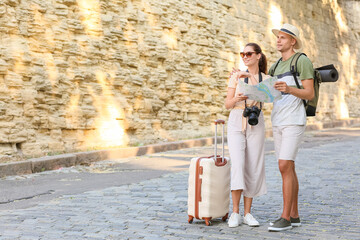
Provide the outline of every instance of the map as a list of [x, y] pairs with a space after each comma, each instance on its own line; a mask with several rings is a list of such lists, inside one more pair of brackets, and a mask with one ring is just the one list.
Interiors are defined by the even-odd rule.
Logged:
[[275, 82], [277, 81], [277, 77], [272, 77], [267, 79], [256, 85], [251, 85], [247, 84], [242, 81], [238, 81], [238, 86], [240, 90], [240, 92], [247, 96], [250, 100], [254, 100], [260, 102], [268, 102], [268, 103], [276, 101], [282, 98], [281, 92], [277, 90], [273, 87]]

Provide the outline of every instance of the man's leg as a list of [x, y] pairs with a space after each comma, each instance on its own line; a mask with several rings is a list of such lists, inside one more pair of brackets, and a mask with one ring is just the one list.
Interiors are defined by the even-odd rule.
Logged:
[[294, 166], [293, 172], [295, 183], [293, 193], [292, 205], [290, 215], [293, 218], [297, 218], [299, 217], [298, 208], [298, 200], [299, 184], [297, 176], [295, 169], [295, 163]]
[[291, 211], [296, 188], [296, 182], [294, 172], [295, 174], [294, 165], [294, 161], [290, 160], [279, 160], [279, 169], [281, 173], [282, 177], [282, 182], [283, 182], [282, 186], [283, 192], [283, 211], [281, 217], [285, 219], [290, 221], [290, 215]]

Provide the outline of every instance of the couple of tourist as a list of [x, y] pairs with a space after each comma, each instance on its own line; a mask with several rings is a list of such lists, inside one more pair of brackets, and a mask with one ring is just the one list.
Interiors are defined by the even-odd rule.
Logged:
[[[306, 122], [306, 114], [303, 99], [308, 100], [314, 98], [313, 77], [313, 67], [311, 61], [304, 55], [300, 56], [297, 65], [298, 78], [301, 88], [298, 88], [290, 71], [290, 66], [296, 50], [301, 48], [301, 42], [298, 29], [294, 26], [289, 24], [284, 24], [281, 29], [271, 29], [277, 38], [277, 49], [283, 57], [270, 68], [270, 72], [276, 68], [273, 75], [279, 78], [273, 87], [282, 93], [282, 98], [274, 103], [271, 116], [276, 157], [278, 161], [278, 165], [282, 179], [283, 203], [283, 210], [281, 215], [277, 220], [270, 222], [269, 231], [281, 231], [290, 229], [294, 226], [301, 226], [298, 209], [298, 196], [299, 186], [295, 168], [295, 160], [300, 142], [305, 130]], [[231, 191], [233, 206], [233, 211], [228, 221], [229, 227], [238, 227], [242, 222], [250, 226], [259, 226], [259, 222], [250, 214], [253, 197], [264, 195], [267, 191], [265, 180], [264, 154], [265, 127], [263, 113], [261, 111], [256, 125], [249, 125], [248, 120], [243, 114], [245, 107], [257, 106], [261, 110], [261, 103], [250, 100], [240, 92], [237, 83], [246, 80], [250, 84], [255, 85], [259, 83], [259, 79], [265, 80], [271, 76], [266, 75], [267, 61], [259, 45], [255, 43], [248, 43], [241, 54], [244, 62], [247, 67], [247, 71], [234, 70], [230, 77], [225, 105], [227, 109], [231, 109], [228, 122], [228, 144], [231, 161]], [[240, 200], [242, 193], [244, 197], [244, 217], [242, 218], [239, 211]]]

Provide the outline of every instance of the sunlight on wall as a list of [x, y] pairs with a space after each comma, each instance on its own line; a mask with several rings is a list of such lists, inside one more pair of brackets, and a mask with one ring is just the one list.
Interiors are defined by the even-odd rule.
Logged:
[[179, 86], [180, 91], [183, 92], [189, 92], [188, 84], [184, 82], [181, 82]]
[[349, 118], [349, 109], [348, 105], [346, 101], [346, 94], [347, 94], [344, 90], [349, 86], [356, 89], [356, 79], [360, 78], [356, 71], [357, 61], [357, 56], [356, 51], [353, 53], [348, 44], [343, 44], [339, 49], [338, 54], [338, 58], [341, 65], [340, 70], [341, 68], [339, 79], [343, 81], [339, 82], [338, 94], [337, 98], [334, 102], [338, 103], [337, 109], [337, 115], [341, 118]]
[[71, 128], [74, 126], [78, 125], [78, 122], [81, 121], [82, 116], [81, 116], [79, 112], [79, 108], [80, 104], [79, 105], [80, 95], [80, 91], [78, 85], [78, 83], [76, 89], [77, 90], [72, 91], [72, 96], [71, 94], [70, 100], [67, 105], [66, 112], [66, 125]]
[[[271, 30], [271, 29], [275, 28], [279, 29], [282, 25], [284, 20], [283, 18], [283, 14], [282, 13], [281, 8], [276, 2], [271, 0], [269, 4], [268, 16], [267, 17], [269, 20], [266, 27], [266, 31], [265, 36], [267, 36], [270, 40], [270, 48], [272, 48], [276, 47], [276, 36], [275, 38]], [[268, 59], [268, 61], [270, 60], [272, 59]]]
[[94, 100], [94, 105], [98, 113], [98, 116], [95, 121], [94, 126], [97, 130], [98, 134], [93, 137], [99, 136], [99, 139], [86, 139], [87, 142], [94, 145], [104, 147], [121, 146], [125, 146], [129, 140], [127, 134], [125, 133], [123, 120], [118, 119], [124, 119], [124, 113], [122, 109], [118, 106], [113, 97], [113, 95], [106, 81], [107, 81], [105, 74], [100, 71], [96, 71], [96, 77], [102, 89], [101, 96], [97, 95], [90, 88], [89, 91], [92, 96]]
[[158, 26], [158, 21], [156, 15], [152, 14], [152, 7], [148, 1], [144, 0], [141, 3], [145, 10], [146, 18], [147, 16], [147, 21], [150, 26], [153, 29], [151, 30], [155, 30], [156, 26]]
[[[245, 71], [247, 68], [244, 63], [243, 59], [241, 57], [239, 52], [239, 62], [238, 67], [240, 70]], [[240, 50], [240, 52], [242, 52], [245, 46], [245, 45], [242, 41], [238, 41], [238, 45]]]
[[338, 96], [335, 96], [335, 102], [337, 102], [336, 106], [336, 110], [337, 118], [342, 119], [350, 118], [349, 117], [349, 112], [348, 107], [345, 100], [345, 93], [343, 89], [339, 88], [338, 91]]
[[46, 19], [44, 15], [39, 12], [36, 8], [36, 7], [32, 9], [32, 13], [34, 17], [34, 22], [35, 22], [43, 27], [44, 27], [44, 32], [45, 30], [44, 36], [49, 46], [53, 47], [55, 46], [55, 42], [54, 39], [55, 35], [49, 26], [51, 25]]
[[302, 25], [294, 25], [299, 28], [300, 34], [300, 38], [303, 39], [302, 44], [302, 49], [306, 49], [306, 53], [309, 57], [313, 56], [313, 60], [312, 58], [313, 64], [316, 64], [313, 62], [317, 60], [316, 56], [322, 55], [319, 52], [319, 48], [317, 47], [312, 47], [317, 45], [316, 40], [316, 33], [312, 27], [313, 26], [304, 24]]
[[104, 116], [103, 117], [99, 126], [100, 138], [103, 142], [104, 146], [120, 146], [125, 145], [125, 132], [121, 123], [117, 118], [121, 117], [119, 118], [123, 118], [123, 116], [117, 108], [113, 105], [107, 105], [105, 109], [103, 109]]
[[[37, 7], [34, 3], [32, 6], [32, 12], [34, 19], [34, 21], [38, 24], [40, 29], [44, 30], [44, 32], [42, 36], [44, 39], [46, 43], [46, 48], [43, 48], [43, 46], [36, 46], [41, 48], [44, 52], [40, 58], [39, 56], [39, 59], [43, 59], [45, 66], [45, 72], [47, 77], [46, 81], [50, 79], [51, 86], [53, 87], [56, 85], [58, 76], [58, 71], [55, 62], [54, 56], [53, 53], [48, 49], [56, 47], [55, 46], [55, 35], [52, 29], [51, 27], [50, 29], [51, 24], [44, 14], [42, 14], [38, 9], [38, 5]], [[38, 57], [33, 53], [37, 50], [36, 49], [32, 49], [31, 48], [33, 54], [31, 55], [34, 57]], [[34, 48], [34, 45], [35, 44], [30, 44], [30, 46], [33, 46], [32, 48]]]
[[155, 16], [151, 14], [147, 14], [148, 21], [149, 25], [153, 28], [157, 25], [157, 20]]
[[349, 81], [350, 79], [350, 85], [352, 84], [351, 81], [352, 78], [354, 73], [354, 65], [356, 65], [356, 59], [352, 59], [349, 46], [346, 44], [345, 44], [341, 46], [339, 51], [338, 54], [338, 58], [340, 61], [342, 65], [342, 70], [343, 70], [341, 74], [345, 75], [345, 81]]
[[53, 56], [54, 55], [50, 53], [46, 53], [45, 56], [46, 61], [45, 63], [47, 71], [48, 78], [50, 81], [52, 86], [54, 87], [54, 86], [57, 82], [58, 74], [58, 70], [57, 70]]
[[[24, 62], [24, 60], [29, 62], [30, 60], [25, 55], [25, 51], [26, 53], [27, 49], [25, 49], [26, 43], [22, 44], [20, 43], [22, 42], [17, 43], [17, 41], [15, 37], [11, 37], [7, 44], [6, 42], [8, 41], [3, 41], [1, 42], [1, 46], [8, 48], [6, 49], [11, 49], [12, 56], [14, 59], [14, 64], [13, 69], [15, 73], [19, 74], [23, 74], [27, 72], [27, 67]], [[27, 58], [26, 60], [24, 59]]]
[[177, 39], [176, 32], [173, 30], [164, 30], [163, 32], [162, 39], [166, 44], [169, 49], [177, 49]]
[[100, 37], [102, 36], [102, 32], [101, 13], [100, 4], [99, 0], [77, 0], [80, 12], [83, 18], [81, 19], [83, 24], [85, 28], [85, 32], [89, 35], [93, 37]]
[[339, 29], [343, 32], [347, 33], [348, 31], [348, 27], [342, 10], [340, 6], [339, 5], [337, 0], [322, 0], [322, 3], [325, 5], [329, 4], [335, 16], [335, 19]]
[[276, 6], [275, 3], [271, 2], [270, 5], [269, 16], [269, 20], [270, 18], [271, 24], [270, 29], [275, 28], [280, 28], [282, 24], [283, 19], [282, 17], [282, 13], [280, 9], [280, 7]]
[[342, 47], [340, 48], [340, 52], [343, 52], [343, 54], [339, 54], [341, 57], [341, 61], [345, 70], [346, 78], [348, 82], [350, 87], [355, 87], [356, 85], [357, 84], [355, 79], [359, 79], [357, 68], [357, 51], [353, 52], [353, 54], [351, 54], [349, 45], [345, 45], [345, 50], [344, 47]]
[[228, 58], [227, 59], [228, 65], [227, 70], [228, 68], [229, 72], [231, 72], [233, 67], [235, 67], [235, 58], [233, 53], [229, 53], [231, 54], [228, 54]]
[[129, 21], [126, 25], [126, 29], [124, 32], [124, 38], [126, 39], [126, 43], [125, 44], [128, 48], [128, 50], [131, 50], [135, 52], [137, 51], [137, 46], [136, 42], [138, 41], [139, 37], [136, 31], [136, 30], [133, 25]]
[[209, 67], [205, 65], [203, 68], [202, 73], [206, 78], [210, 78], [210, 72]]

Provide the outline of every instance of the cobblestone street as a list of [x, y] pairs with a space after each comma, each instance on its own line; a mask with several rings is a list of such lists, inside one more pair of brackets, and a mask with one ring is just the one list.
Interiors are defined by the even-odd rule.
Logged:
[[[203, 221], [196, 221], [192, 224], [187, 223], [187, 165], [182, 166], [180, 171], [168, 173], [152, 179], [116, 187], [110, 187], [98, 190], [58, 197], [47, 202], [42, 202], [33, 207], [22, 209], [0, 211], [0, 239], [157, 239], [296, 239], [360, 239], [360, 205], [359, 201], [360, 171], [360, 137], [355, 137], [344, 141], [331, 141], [311, 147], [301, 148], [296, 163], [298, 176], [300, 184], [299, 203], [302, 226], [282, 233], [267, 232], [268, 222], [279, 217], [281, 213], [282, 202], [281, 187], [281, 178], [277, 166], [277, 162], [272, 152], [268, 151], [266, 157], [266, 171], [268, 191], [266, 195], [254, 199], [252, 214], [257, 218], [261, 225], [256, 228], [251, 228], [245, 225], [230, 229], [224, 221], [214, 219], [212, 226], [207, 227]], [[187, 149], [157, 154], [152, 156], [172, 159], [180, 155], [189, 163], [190, 158], [198, 153], [212, 153], [213, 147]]]

